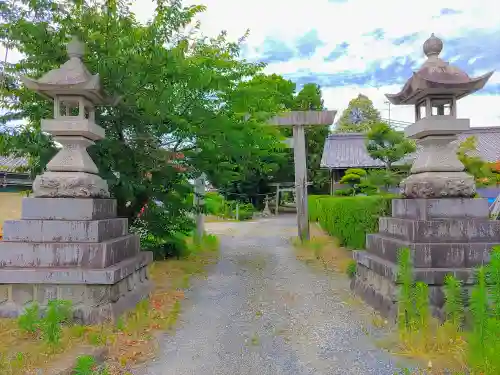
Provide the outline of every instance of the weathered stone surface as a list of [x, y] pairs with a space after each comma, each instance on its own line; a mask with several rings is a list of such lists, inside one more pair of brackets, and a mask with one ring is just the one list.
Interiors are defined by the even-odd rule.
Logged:
[[396, 262], [399, 249], [404, 248], [409, 248], [412, 256], [413, 266], [419, 268], [436, 268], [475, 267], [484, 264], [489, 261], [491, 248], [499, 243], [442, 243], [438, 242], [430, 243], [416, 243], [378, 234], [368, 234], [366, 247], [368, 253], [373, 254], [381, 258], [392, 262]]
[[98, 175], [98, 168], [85, 149], [96, 141], [105, 137], [104, 129], [95, 124], [95, 106], [108, 102], [102, 94], [98, 75], [92, 76], [82, 62], [83, 44], [74, 38], [68, 46], [69, 60], [58, 69], [48, 72], [39, 79], [21, 77], [26, 87], [54, 100], [54, 119], [42, 120], [42, 129], [52, 135], [62, 146], [56, 155], [47, 165], [47, 171], [36, 177], [33, 186], [33, 199], [27, 199], [23, 204], [22, 220], [6, 221], [3, 227], [3, 241], [0, 246], [0, 286], [7, 289], [7, 298], [0, 301], [0, 317], [14, 317], [22, 313], [27, 303], [37, 301], [43, 306], [55, 298], [68, 299], [76, 306], [75, 314], [84, 324], [98, 323], [115, 317], [148, 296], [149, 282], [141, 269], [146, 268], [152, 262], [152, 252], [139, 252], [139, 242], [137, 236], [128, 236], [128, 219], [116, 218], [116, 202], [109, 199], [108, 183]]
[[58, 285], [58, 295], [61, 300], [66, 300], [71, 301], [73, 305], [78, 305], [85, 302], [86, 298], [87, 285]]
[[356, 277], [352, 278], [350, 288], [367, 303], [380, 313], [383, 317], [396, 320], [397, 316], [397, 298], [398, 288], [394, 282], [374, 272], [368, 268], [360, 264], [358, 264], [356, 272]]
[[152, 253], [143, 251], [134, 257], [125, 260], [115, 265], [102, 269], [85, 269], [80, 267], [70, 268], [24, 268], [8, 267], [0, 269], [0, 284], [86, 284], [91, 285], [96, 284], [113, 285], [125, 278], [137, 270], [151, 263], [153, 258]]
[[56, 285], [40, 285], [36, 287], [35, 297], [36, 295], [36, 300], [39, 304], [43, 306], [47, 305], [49, 301], [54, 299], [58, 299], [58, 289]]
[[[384, 317], [391, 319], [396, 320], [397, 316], [397, 301], [400, 287], [396, 283], [389, 280], [363, 265], [358, 264], [356, 277], [351, 280], [351, 289], [366, 302], [380, 313]], [[445, 297], [442, 285], [429, 285], [429, 301], [432, 315], [444, 321], [444, 311]], [[467, 305], [472, 285], [469, 284], [464, 286], [465, 297], [464, 304]]]
[[405, 218], [421, 220], [428, 220], [450, 218], [456, 218], [460, 219], [467, 218], [480, 218], [485, 219], [489, 218], [489, 205], [487, 199], [477, 198], [446, 198], [441, 199], [396, 199], [392, 200], [392, 216], [398, 218]]
[[81, 172], [93, 174], [98, 174], [98, 169], [94, 162], [90, 157], [86, 150], [86, 148], [94, 144], [94, 142], [84, 137], [72, 136], [68, 137], [55, 137], [56, 141], [60, 143], [63, 147], [59, 151], [47, 165], [46, 167], [49, 172]]
[[[462, 162], [457, 157], [457, 153], [456, 136], [441, 136], [430, 136], [417, 140], [416, 142], [420, 149], [410, 171], [411, 174], [415, 174], [427, 172], [463, 172], [465, 168]], [[426, 120], [424, 119], [414, 124], [415, 126], [420, 122]]]
[[7, 301], [9, 297], [9, 287], [6, 285], [0, 285], [0, 303], [3, 303]]
[[456, 242], [496, 242], [500, 243], [500, 221], [468, 218], [459, 219], [419, 220], [385, 217], [379, 218], [379, 233], [386, 236], [390, 236], [407, 241], [421, 243], [443, 242], [447, 243]]
[[128, 234], [128, 220], [125, 218], [114, 218], [110, 219], [87, 221], [83, 220], [79, 221], [51, 220], [9, 220], [4, 222], [3, 231], [3, 241], [40, 242], [99, 242], [122, 236]]
[[424, 172], [411, 175], [401, 182], [401, 191], [403, 196], [407, 198], [455, 198], [459, 197], [468, 198], [474, 196], [476, 190], [474, 177], [464, 172]]
[[[415, 281], [422, 281], [429, 285], [436, 285], [443, 286], [446, 275], [451, 275], [461, 281], [466, 285], [473, 285], [475, 268], [458, 268], [414, 268], [413, 271]], [[390, 261], [381, 258], [365, 251], [353, 251], [353, 257], [358, 263], [371, 270], [377, 274], [386, 278], [392, 282], [396, 283], [398, 272], [396, 264]]]
[[489, 262], [492, 247], [500, 244], [500, 221], [489, 221], [489, 206], [486, 199], [456, 198], [447, 199], [395, 199], [392, 203], [393, 217], [379, 218], [379, 234], [367, 234], [366, 251], [354, 251], [353, 256], [357, 263], [357, 273], [350, 284], [354, 292], [387, 317], [394, 317], [396, 312], [397, 269], [396, 265], [398, 250], [405, 247], [409, 249], [412, 258], [414, 279], [429, 284], [429, 299], [433, 315], [443, 319], [443, 309], [444, 299], [443, 288], [445, 277], [449, 274], [462, 281], [465, 290], [470, 290], [474, 282], [475, 267]]
[[103, 128], [95, 123], [94, 121], [89, 119], [71, 116], [72, 117], [59, 117], [55, 119], [43, 119], [41, 123], [43, 130], [57, 137], [65, 137], [69, 136], [74, 137], [84, 137], [90, 140], [95, 141], [105, 138], [105, 132]]
[[12, 300], [16, 302], [19, 306], [22, 306], [33, 301], [34, 301], [35, 295], [34, 287], [32, 285], [23, 284], [11, 285], [11, 296]]
[[394, 296], [386, 291], [397, 283], [397, 271], [396, 262], [398, 249], [405, 247], [409, 248], [413, 262], [412, 272], [415, 280], [429, 284], [430, 302], [434, 313], [441, 311], [443, 306], [442, 289], [446, 275], [452, 275], [468, 288], [474, 281], [475, 266], [486, 263], [492, 247], [499, 244], [499, 224], [494, 222], [488, 222], [489, 216], [488, 202], [484, 199], [471, 199], [476, 191], [475, 178], [467, 173], [457, 154], [457, 136], [470, 128], [470, 120], [457, 118], [457, 100], [483, 87], [493, 72], [477, 78], [471, 78], [464, 72], [439, 58], [443, 45], [442, 41], [433, 34], [422, 46], [427, 59], [419, 70], [408, 81], [399, 93], [386, 95], [393, 104], [414, 104], [416, 121], [405, 129], [405, 135], [416, 140], [419, 148], [408, 177], [400, 184], [402, 196], [407, 200], [393, 200], [392, 210], [393, 218], [380, 218], [379, 234], [368, 234], [367, 239], [367, 251], [353, 252], [358, 268], [351, 287], [381, 312], [394, 315]]
[[116, 218], [117, 204], [115, 199], [75, 198], [24, 198], [22, 204], [22, 219], [57, 220], [94, 220]]
[[9, 267], [57, 267], [104, 268], [115, 264], [138, 254], [140, 250], [140, 241], [138, 236], [134, 235], [128, 235], [96, 243], [89, 243], [77, 242], [75, 243], [63, 242], [58, 243], [54, 242], [35, 243], [31, 242], [8, 242], [4, 241], [0, 242], [0, 268]]
[[[458, 119], [454, 117], [446, 116], [433, 116], [429, 117], [425, 117], [406, 127], [405, 130], [405, 135], [410, 138], [417, 139], [424, 139], [434, 135], [446, 136], [455, 135], [470, 129], [470, 119]], [[439, 163], [439, 160], [435, 161]]]
[[41, 198], [110, 198], [107, 182], [97, 175], [83, 172], [52, 172], [48, 171], [43, 174], [36, 177], [33, 186], [33, 196]]
[[[140, 301], [149, 297], [152, 285], [148, 277], [140, 281], [139, 273], [145, 273], [146, 266], [142, 266], [114, 285], [81, 285], [69, 284], [65, 285], [51, 284], [2, 284], [0, 287], [10, 291], [11, 299], [0, 299], [0, 317], [18, 317], [32, 301], [38, 301], [43, 311], [50, 299], [58, 298], [71, 301], [74, 308], [74, 317], [81, 324], [96, 324], [106, 321], [112, 321], [125, 312], [133, 308]], [[119, 292], [117, 286], [126, 283], [133, 286], [130, 290], [122, 288]]]

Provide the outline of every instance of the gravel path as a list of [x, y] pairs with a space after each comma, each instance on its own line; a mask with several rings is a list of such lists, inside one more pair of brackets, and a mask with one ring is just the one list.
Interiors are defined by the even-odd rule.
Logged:
[[296, 259], [289, 238], [295, 235], [295, 216], [285, 216], [252, 222], [207, 224], [207, 230], [219, 236], [221, 243], [221, 258], [206, 279], [195, 280], [184, 303], [178, 327], [173, 334], [167, 334], [161, 339], [159, 357], [135, 374], [140, 375], [268, 375], [286, 374], [393, 375], [399, 367], [395, 359], [375, 345], [363, 326], [363, 318], [352, 305], [345, 302], [348, 295], [348, 280], [343, 276], [328, 275], [313, 269]]

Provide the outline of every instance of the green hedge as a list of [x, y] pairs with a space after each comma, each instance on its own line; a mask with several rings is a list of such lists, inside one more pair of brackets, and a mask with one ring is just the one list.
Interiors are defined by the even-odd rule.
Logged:
[[309, 215], [312, 221], [318, 221], [323, 229], [331, 235], [339, 240], [341, 246], [345, 246], [352, 249], [365, 249], [366, 234], [370, 233], [374, 233], [378, 231], [378, 218], [381, 216], [390, 216], [391, 210], [391, 203], [394, 196], [388, 195], [386, 196], [366, 196], [344, 197], [318, 196], [310, 196]]
[[309, 195], [308, 198], [308, 206], [309, 220], [314, 222], [318, 221], [320, 212], [319, 200], [327, 198], [327, 199], [331, 199], [334, 197], [330, 195]]
[[223, 196], [218, 194], [217, 192], [210, 192], [205, 195], [204, 203], [205, 201], [205, 209], [206, 213], [212, 215], [227, 218], [236, 218], [236, 207], [239, 203], [238, 213], [240, 222], [241, 221], [252, 219], [255, 210], [254, 206], [250, 203], [246, 203], [238, 202], [234, 200], [225, 200]]

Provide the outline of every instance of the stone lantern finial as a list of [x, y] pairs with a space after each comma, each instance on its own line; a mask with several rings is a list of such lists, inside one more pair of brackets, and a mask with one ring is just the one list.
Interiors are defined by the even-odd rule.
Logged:
[[442, 40], [438, 38], [432, 33], [430, 38], [425, 41], [423, 45], [423, 50], [425, 55], [429, 58], [432, 56], [438, 56], [441, 52], [443, 48], [443, 44]]
[[73, 36], [71, 41], [67, 44], [67, 53], [70, 58], [76, 58], [81, 59], [83, 56], [85, 51], [85, 47], [83, 43], [81, 42], [77, 36]]

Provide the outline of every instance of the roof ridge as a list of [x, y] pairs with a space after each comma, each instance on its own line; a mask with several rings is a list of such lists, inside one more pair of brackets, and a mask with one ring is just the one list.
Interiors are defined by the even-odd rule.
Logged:
[[[328, 136], [325, 142], [320, 166], [323, 168], [336, 169], [351, 168], [355, 167], [364, 168], [369, 168], [384, 164], [374, 159], [367, 152], [365, 144], [366, 134], [362, 133], [336, 133]], [[478, 139], [477, 154], [483, 159], [488, 162], [493, 162], [500, 161], [500, 127], [473, 127], [460, 135], [455, 143], [461, 142], [467, 137], [476, 135]]]

